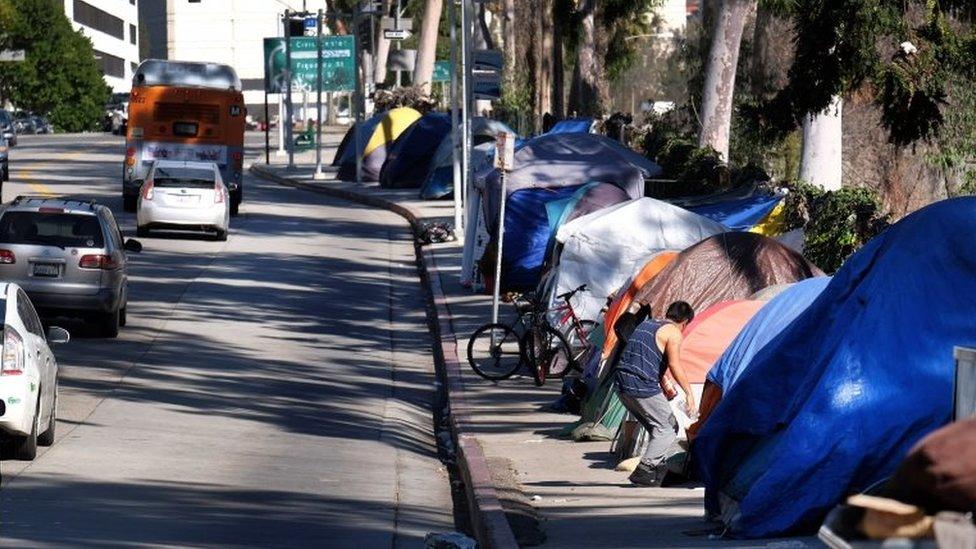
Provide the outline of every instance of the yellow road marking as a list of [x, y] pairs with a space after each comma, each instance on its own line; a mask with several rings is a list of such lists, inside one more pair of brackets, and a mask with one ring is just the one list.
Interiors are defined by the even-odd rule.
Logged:
[[[27, 185], [35, 192], [46, 197], [52, 197], [58, 194], [45, 184], [33, 179], [33, 170], [23, 170], [21, 173], [22, 178]], [[82, 156], [86, 153], [82, 151], [77, 151], [75, 152], [58, 155], [57, 160], [69, 160]]]

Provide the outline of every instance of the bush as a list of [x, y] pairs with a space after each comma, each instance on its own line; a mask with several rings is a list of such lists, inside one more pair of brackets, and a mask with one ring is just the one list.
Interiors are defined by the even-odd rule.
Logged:
[[794, 183], [787, 186], [789, 193], [786, 199], [784, 212], [787, 229], [805, 228], [804, 252], [807, 257], [827, 273], [836, 272], [846, 259], [889, 225], [889, 215], [883, 212], [876, 192], [868, 188], [846, 187], [836, 191], [826, 191], [807, 183]]

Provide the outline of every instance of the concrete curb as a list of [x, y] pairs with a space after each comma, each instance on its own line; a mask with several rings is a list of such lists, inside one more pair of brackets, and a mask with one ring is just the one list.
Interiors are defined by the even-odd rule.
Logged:
[[[440, 281], [440, 277], [434, 254], [415, 240], [418, 267], [433, 317], [431, 324], [436, 346], [443, 363], [447, 392], [451, 430], [457, 446], [457, 462], [464, 481], [466, 495], [475, 536], [481, 548], [497, 549], [518, 547], [514, 533], [507, 519], [491, 477], [487, 461], [477, 438], [469, 430], [470, 414], [462, 378], [458, 341], [453, 329], [453, 322]], [[421, 223], [419, 214], [413, 209], [393, 201], [347, 189], [330, 188], [323, 185], [310, 184], [280, 176], [256, 164], [251, 164], [249, 171], [259, 177], [276, 183], [391, 211], [405, 218], [410, 224], [415, 235], [419, 234]]]

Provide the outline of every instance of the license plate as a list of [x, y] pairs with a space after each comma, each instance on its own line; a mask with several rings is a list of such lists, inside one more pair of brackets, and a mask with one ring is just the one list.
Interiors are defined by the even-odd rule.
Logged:
[[176, 195], [177, 202], [182, 203], [199, 203], [199, 195]]
[[60, 276], [60, 267], [56, 264], [33, 264], [33, 275], [43, 277], [56, 277]]

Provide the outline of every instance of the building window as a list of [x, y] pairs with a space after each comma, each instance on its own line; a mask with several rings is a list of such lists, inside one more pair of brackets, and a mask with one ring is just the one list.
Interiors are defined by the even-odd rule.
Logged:
[[74, 20], [80, 24], [112, 36], [120, 40], [124, 40], [124, 25], [123, 20], [91, 5], [81, 0], [74, 0]]
[[121, 78], [125, 78], [125, 60], [119, 57], [96, 50], [94, 50], [97, 62], [102, 73], [106, 76]]
[[136, 73], [138, 66], [138, 64], [134, 62], [130, 62], [130, 65], [131, 71], [133, 75]]
[[130, 37], [130, 41], [133, 45], [137, 44], [137, 30], [135, 25], [130, 24], [129, 27]]

